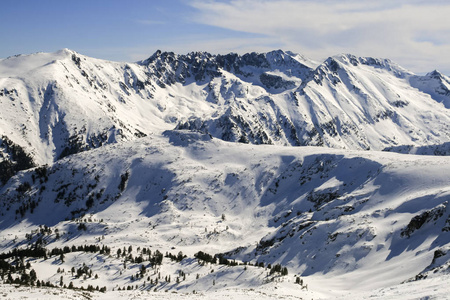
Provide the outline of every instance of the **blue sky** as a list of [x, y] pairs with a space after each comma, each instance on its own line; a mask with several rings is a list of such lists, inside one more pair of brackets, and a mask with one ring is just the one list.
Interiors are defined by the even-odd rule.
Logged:
[[51, 52], [64, 48], [69, 48], [89, 56], [118, 61], [134, 61], [145, 59], [158, 49], [180, 53], [195, 51], [207, 51], [213, 53], [268, 51], [275, 49], [291, 50], [316, 60], [322, 60], [329, 56], [341, 53], [350, 53], [360, 56], [369, 56], [389, 58], [416, 73], [424, 73], [437, 68], [450, 76], [450, 23], [448, 19], [450, 12], [450, 3], [446, 0], [380, 0], [374, 1], [370, 0], [224, 0], [220, 1], [202, 0], [127, 0], [80, 0], [76, 1], [60, 0], [2, 0], [0, 24], [0, 57], [38, 52]]

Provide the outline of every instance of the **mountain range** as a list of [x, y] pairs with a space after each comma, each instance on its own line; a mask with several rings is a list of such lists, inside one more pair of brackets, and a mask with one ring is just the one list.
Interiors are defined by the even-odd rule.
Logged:
[[[201, 292], [207, 298], [212, 291], [238, 296], [258, 291], [258, 297], [344, 297], [349, 290], [353, 297], [383, 296], [379, 289], [413, 283], [437, 297], [447, 294], [444, 284], [433, 292], [431, 286], [423, 283], [446, 278], [450, 264], [450, 175], [450, 78], [435, 70], [425, 75], [417, 75], [389, 60], [341, 54], [319, 63], [298, 54], [280, 50], [264, 53], [213, 55], [202, 51], [183, 55], [158, 51], [147, 59], [133, 63], [112, 62], [88, 57], [66, 48], [57, 52], [15, 56], [0, 60], [0, 253], [12, 267], [15, 263], [8, 251], [45, 247], [50, 257], [26, 257], [42, 280], [55, 284], [72, 282], [75, 286], [102, 285], [110, 292], [132, 285], [134, 293], [163, 290], [189, 294]], [[134, 248], [127, 253], [137, 258], [145, 247], [167, 253], [161, 265], [144, 260], [145, 267], [157, 270], [146, 279], [135, 274], [143, 263], [115, 253], [125, 246]], [[113, 248], [110, 254], [91, 254], [76, 250], [65, 252], [65, 259], [52, 258], [50, 249], [77, 246], [87, 243]], [[101, 278], [77, 277], [66, 270], [87, 266]], [[214, 264], [198, 252], [215, 254], [219, 264]], [[179, 261], [173, 261], [169, 252], [182, 253]], [[274, 270], [277, 264], [287, 269], [289, 275]], [[153, 282], [162, 272], [169, 280]]]

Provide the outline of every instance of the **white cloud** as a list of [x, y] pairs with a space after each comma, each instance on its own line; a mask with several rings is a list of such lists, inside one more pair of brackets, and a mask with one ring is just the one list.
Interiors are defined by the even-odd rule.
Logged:
[[263, 51], [269, 45], [302, 53], [314, 59], [319, 59], [342, 52], [347, 52], [363, 56], [387, 57], [416, 72], [425, 72], [437, 68], [450, 74], [450, 33], [450, 23], [448, 19], [450, 8], [448, 1], [431, 0], [427, 1], [410, 0], [386, 1], [388, 0], [370, 1], [353, 0], [335, 1], [328, 0], [316, 1], [273, 0], [205, 1], [197, 0], [190, 4], [198, 10], [198, 14], [192, 17], [191, 21], [227, 29], [255, 34], [255, 39], [246, 38], [241, 41], [241, 47], [251, 44], [255, 46], [252, 50]]

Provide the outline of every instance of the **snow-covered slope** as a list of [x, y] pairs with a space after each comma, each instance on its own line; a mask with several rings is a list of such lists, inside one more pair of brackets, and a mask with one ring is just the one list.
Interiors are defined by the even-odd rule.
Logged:
[[[128, 93], [129, 86], [136, 84], [136, 76], [129, 65], [109, 62], [85, 57], [66, 49], [53, 54], [40, 53], [28, 56], [21, 56], [5, 59], [0, 62], [1, 84], [2, 117], [0, 126], [2, 133], [15, 143], [28, 150], [38, 164], [49, 163], [62, 156], [77, 152], [83, 149], [94, 148], [106, 143], [116, 142], [144, 135], [142, 126], [152, 128], [156, 126], [145, 112], [151, 113], [152, 106], [146, 100], [147, 95]], [[125, 96], [129, 94], [135, 101], [127, 103]]]
[[[57, 284], [60, 279], [55, 267], [77, 268], [88, 260], [108, 290], [130, 284], [142, 286], [145, 280], [134, 281], [130, 279], [140, 266], [132, 264], [118, 275], [124, 260], [115, 258], [116, 249], [130, 246], [177, 253], [181, 251], [189, 257], [180, 265], [162, 265], [163, 274], [175, 276], [179, 270], [188, 270], [191, 275], [197, 263], [189, 260], [199, 251], [210, 253], [225, 253], [226, 258], [250, 263], [279, 264], [288, 268], [290, 274], [280, 280], [289, 287], [295, 287], [295, 276], [300, 276], [317, 295], [336, 295], [345, 290], [365, 291], [401, 283], [431, 269], [445, 272], [448, 262], [450, 217], [448, 202], [450, 192], [449, 159], [441, 156], [415, 156], [383, 152], [336, 150], [319, 147], [289, 147], [236, 144], [213, 139], [209, 135], [184, 131], [166, 131], [163, 136], [153, 135], [136, 141], [112, 145], [67, 157], [47, 168], [32, 169], [13, 177], [1, 191], [1, 252], [35, 243], [40, 237], [47, 248], [89, 244], [112, 247], [112, 257], [104, 257], [108, 272], [91, 261], [91, 256], [68, 254], [65, 263], [56, 265], [49, 272], [44, 259], [30, 262], [38, 268], [38, 275]], [[271, 277], [251, 267], [249, 277], [242, 281], [236, 279], [243, 270], [211, 266], [218, 277], [209, 277], [204, 282], [192, 279], [182, 284], [163, 285], [167, 289], [181, 292], [208, 291], [213, 280], [218, 284], [212, 290], [228, 287], [270, 289]], [[40, 235], [38, 225], [47, 225], [52, 233]], [[293, 295], [302, 295], [302, 289], [288, 290]], [[331, 292], [322, 288], [329, 285], [335, 286]], [[64, 281], [74, 280], [69, 274], [65, 274]], [[77, 280], [75, 286], [91, 282]], [[197, 271], [206, 275], [206, 269]]]
[[408, 80], [413, 75], [390, 61], [370, 58], [358, 58], [351, 55], [341, 55], [329, 59], [315, 70], [312, 80], [304, 84], [301, 89], [305, 98], [311, 102], [312, 109], [320, 123], [325, 136], [324, 145], [353, 149], [371, 149], [380, 150], [388, 146], [394, 146], [406, 144], [420, 145], [439, 144], [447, 140], [449, 135], [449, 127], [448, 110], [441, 105], [436, 105], [429, 95], [420, 93], [410, 85]]
[[410, 78], [410, 82], [412, 86], [417, 88], [425, 93], [429, 94], [435, 100], [442, 103], [447, 109], [450, 108], [450, 78], [444, 75], [438, 71], [435, 70], [423, 76], [414, 76]]

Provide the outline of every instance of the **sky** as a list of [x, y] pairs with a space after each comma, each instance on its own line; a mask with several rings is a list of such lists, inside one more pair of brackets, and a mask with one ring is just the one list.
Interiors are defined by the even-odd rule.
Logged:
[[450, 76], [450, 1], [444, 0], [292, 0], [146, 0], [2, 0], [0, 23], [0, 59], [13, 55], [40, 52], [53, 52], [66, 47], [85, 55], [108, 60], [132, 62], [145, 59], [159, 49], [184, 54], [193, 51], [206, 51], [214, 54], [264, 52], [279, 49], [293, 51], [318, 61], [340, 53], [349, 53], [359, 56], [387, 58], [420, 75], [436, 69]]

